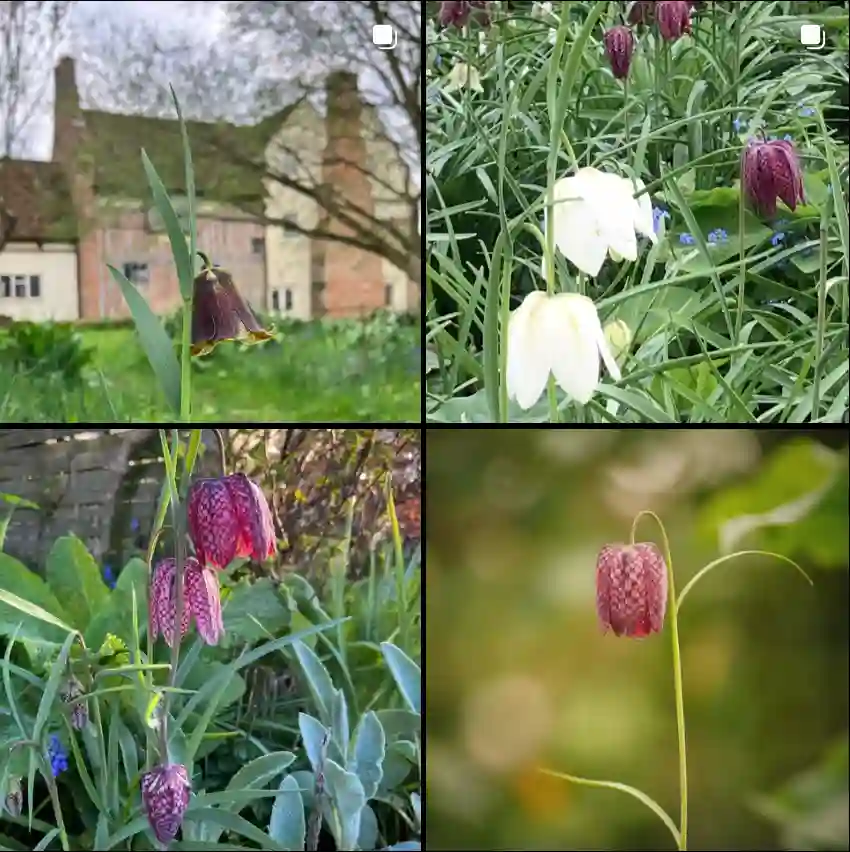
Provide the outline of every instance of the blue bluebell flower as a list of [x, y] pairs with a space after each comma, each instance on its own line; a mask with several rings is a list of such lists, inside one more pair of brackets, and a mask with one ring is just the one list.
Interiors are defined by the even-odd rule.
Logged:
[[778, 231], [772, 235], [771, 239], [771, 243], [774, 247], [776, 246], [785, 239], [785, 232]]
[[442, 58], [440, 53], [436, 53], [434, 59], [434, 64], [436, 68], [440, 68], [442, 64]]
[[655, 207], [653, 206], [652, 210], [653, 218], [653, 227], [656, 234], [660, 229], [662, 220], [671, 218], [669, 212], [661, 208]]
[[138, 531], [140, 527], [140, 521], [136, 518], [132, 518], [130, 526], [132, 532]]
[[111, 589], [115, 589], [116, 580], [115, 576], [111, 567], [108, 563], [103, 566], [103, 579], [107, 586]]
[[805, 105], [801, 103], [797, 105], [800, 107], [799, 112], [799, 117], [810, 117], [814, 115], [816, 111], [813, 107]]
[[733, 126], [736, 132], [740, 132], [742, 128], [747, 123], [740, 118], [741, 117], [736, 117], [733, 122]]
[[695, 243], [694, 237], [689, 233], [682, 233], [679, 237], [679, 243], [686, 245], [691, 245]]
[[47, 756], [50, 762], [51, 771], [55, 778], [62, 772], [68, 770], [68, 756], [64, 749], [58, 736], [54, 734], [50, 736], [47, 752]]
[[718, 229], [711, 231], [707, 236], [708, 243], [722, 243], [728, 241], [728, 234], [725, 229]]
[[785, 142], [793, 143], [793, 138], [790, 134], [786, 134], [783, 138]]

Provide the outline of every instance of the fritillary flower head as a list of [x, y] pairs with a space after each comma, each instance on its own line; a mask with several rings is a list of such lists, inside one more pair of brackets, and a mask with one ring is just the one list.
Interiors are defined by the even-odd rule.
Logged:
[[200, 564], [223, 570], [237, 557], [249, 557], [258, 562], [273, 556], [276, 551], [276, 542], [271, 511], [262, 490], [241, 472], [227, 476], [196, 480], [191, 487], [188, 497], [188, 518], [189, 532]]
[[603, 39], [603, 44], [611, 66], [614, 77], [618, 79], [624, 79], [628, 77], [634, 46], [634, 37], [631, 29], [625, 26], [615, 26], [605, 32]]
[[600, 622], [605, 631], [612, 630], [615, 635], [642, 638], [662, 630], [666, 610], [668, 581], [666, 564], [658, 548], [653, 543], [640, 543], [629, 545], [621, 544], [605, 545], [597, 558], [596, 577], [596, 595], [597, 611]]
[[678, 39], [685, 33], [691, 33], [690, 18], [690, 3], [685, 0], [657, 0], [655, 11], [655, 16], [661, 36], [665, 41], [674, 41]]
[[160, 764], [142, 775], [140, 784], [144, 808], [153, 833], [160, 843], [167, 845], [174, 840], [182, 824], [183, 818], [188, 806], [191, 789], [191, 785], [185, 766], [178, 764]]
[[793, 212], [797, 205], [804, 202], [802, 173], [796, 151], [792, 143], [785, 140], [760, 140], [752, 139], [743, 150], [741, 161], [741, 181], [743, 190], [759, 214], [770, 218], [776, 214], [778, 200], [782, 200]]
[[[216, 645], [224, 631], [221, 609], [219, 583], [215, 571], [202, 565], [193, 557], [187, 557], [183, 573], [183, 604], [181, 616], [181, 636], [186, 634], [191, 622], [195, 622], [199, 635], [208, 645]], [[149, 627], [152, 640], [162, 635], [167, 644], [172, 647], [175, 640], [175, 628], [177, 603], [176, 588], [176, 559], [170, 558], [158, 562], [152, 571], [149, 611]]]

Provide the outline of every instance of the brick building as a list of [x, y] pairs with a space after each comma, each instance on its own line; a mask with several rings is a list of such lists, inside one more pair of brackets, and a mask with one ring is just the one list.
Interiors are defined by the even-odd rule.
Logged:
[[[367, 143], [363, 126], [376, 118], [361, 103], [354, 74], [339, 73], [329, 79], [325, 116], [303, 101], [248, 127], [188, 121], [196, 184], [198, 245], [217, 262], [231, 270], [244, 296], [255, 308], [302, 318], [360, 315], [380, 308], [418, 310], [418, 288], [383, 258], [335, 240], [318, 241], [282, 227], [263, 225], [262, 216], [291, 219], [307, 229], [319, 225], [329, 233], [351, 234], [346, 224], [329, 221], [319, 205], [302, 194], [262, 178], [264, 169], [307, 169], [309, 179], [350, 200], [362, 216], [391, 219], [401, 227], [413, 227], [412, 213], [398, 204], [410, 181], [406, 168], [388, 151]], [[125, 271], [158, 314], [172, 311], [179, 303], [179, 291], [167, 237], [152, 204], [139, 150], [144, 147], [180, 213], [184, 183], [181, 134], [177, 121], [83, 109], [80, 102], [72, 59], [62, 59], [56, 70], [53, 163], [0, 162], [0, 200], [26, 227], [15, 226], [10, 241], [0, 255], [0, 314], [23, 318], [92, 319], [127, 317], [126, 305], [107, 268], [107, 263]], [[290, 161], [293, 150], [306, 152], [298, 164]], [[388, 199], [381, 190], [388, 185], [399, 187]]]

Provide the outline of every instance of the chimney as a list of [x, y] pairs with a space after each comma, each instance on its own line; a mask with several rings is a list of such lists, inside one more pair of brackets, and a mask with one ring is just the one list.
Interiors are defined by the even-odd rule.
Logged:
[[53, 159], [67, 166], [74, 156], [79, 134], [83, 126], [78, 93], [76, 84], [74, 60], [68, 56], [59, 61], [54, 73], [55, 85], [54, 124], [54, 144]]
[[[363, 107], [358, 90], [357, 74], [349, 72], [334, 72], [329, 75], [326, 88], [327, 99], [326, 140], [323, 168], [324, 185], [331, 199], [339, 199], [338, 204], [344, 213], [363, 222], [363, 227], [369, 229], [368, 220], [353, 211], [351, 205], [373, 217], [375, 206], [368, 170], [368, 159], [361, 118]], [[384, 288], [381, 257], [331, 238], [325, 245], [325, 280], [324, 301], [327, 312], [333, 316], [360, 315], [382, 307], [384, 303]], [[324, 223], [329, 233], [358, 238], [359, 231], [329, 215]]]
[[79, 316], [85, 319], [100, 316], [99, 300], [101, 267], [95, 217], [94, 169], [91, 156], [85, 150], [85, 122], [80, 104], [73, 58], [66, 57], [60, 60], [55, 70], [54, 138], [53, 159], [61, 165], [69, 185], [76, 218], [78, 242], [77, 260], [78, 266]]

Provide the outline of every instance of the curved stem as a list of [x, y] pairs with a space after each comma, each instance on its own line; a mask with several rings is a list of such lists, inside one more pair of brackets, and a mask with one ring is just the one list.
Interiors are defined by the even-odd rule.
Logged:
[[685, 726], [683, 695], [683, 684], [678, 624], [677, 603], [670, 547], [665, 528], [659, 517], [653, 511], [643, 510], [634, 519], [631, 532], [631, 543], [635, 544], [635, 534], [638, 523], [643, 516], [650, 516], [655, 520], [661, 531], [668, 577], [669, 611], [669, 620], [672, 644], [674, 675], [674, 687], [678, 740], [680, 792], [680, 805], [679, 850], [687, 850], [687, 811], [688, 795]]

